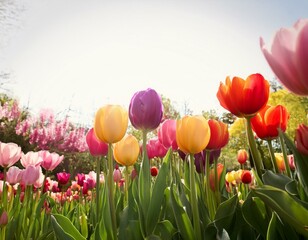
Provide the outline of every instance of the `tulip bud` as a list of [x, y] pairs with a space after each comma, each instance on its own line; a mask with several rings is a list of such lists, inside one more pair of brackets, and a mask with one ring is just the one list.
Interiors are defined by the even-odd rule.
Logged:
[[289, 164], [291, 170], [294, 171], [295, 169], [294, 159], [294, 155], [292, 154], [293, 155], [289, 155], [287, 156]]
[[0, 227], [2, 227], [6, 225], [7, 225], [8, 221], [8, 215], [6, 211], [4, 210], [0, 216]]
[[241, 179], [242, 183], [246, 184], [250, 184], [252, 180], [252, 176], [250, 171], [246, 170], [244, 170], [243, 172], [242, 170]]
[[248, 158], [248, 154], [246, 150], [244, 149], [240, 149], [237, 154], [237, 159], [240, 164], [245, 164]]
[[156, 176], [158, 175], [158, 168], [156, 166], [152, 166], [154, 167], [151, 167], [150, 172], [151, 172], [151, 176], [155, 177]]

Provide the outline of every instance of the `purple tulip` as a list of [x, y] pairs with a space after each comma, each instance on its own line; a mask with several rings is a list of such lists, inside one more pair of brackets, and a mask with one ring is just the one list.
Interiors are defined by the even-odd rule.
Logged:
[[129, 110], [129, 117], [132, 124], [136, 129], [141, 130], [149, 131], [153, 130], [157, 128], [161, 122], [163, 114], [163, 107], [162, 102], [160, 97], [155, 90], [148, 88], [147, 90], [136, 92], [132, 98], [130, 103]]

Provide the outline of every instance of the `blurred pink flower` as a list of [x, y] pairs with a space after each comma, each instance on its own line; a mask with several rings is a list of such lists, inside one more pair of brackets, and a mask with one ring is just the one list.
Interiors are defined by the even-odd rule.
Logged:
[[39, 177], [35, 183], [34, 182], [34, 187], [38, 188], [42, 187], [45, 176], [42, 171], [42, 169], [43, 168], [39, 167], [40, 171], [39, 172]]
[[20, 159], [21, 155], [21, 149], [17, 144], [13, 143], [4, 143], [0, 142], [0, 164], [3, 168], [7, 168], [13, 165]]
[[122, 177], [121, 171], [119, 169], [115, 169], [113, 175], [114, 182], [118, 183], [118, 181], [119, 183]]
[[21, 178], [21, 183], [26, 186], [30, 185], [34, 185], [40, 177], [41, 167], [39, 166], [30, 165], [28, 166], [20, 172]]
[[308, 26], [308, 19], [301, 19], [296, 22], [292, 28], [282, 28], [276, 33], [270, 50], [268, 50], [262, 38], [260, 38], [260, 43], [261, 49], [267, 61], [275, 74], [282, 84], [293, 93], [300, 95], [308, 96]]
[[22, 153], [21, 158], [21, 162], [22, 166], [26, 168], [31, 165], [36, 166], [40, 166], [43, 160], [41, 156], [40, 156], [38, 152], [29, 151], [29, 152], [25, 153], [27, 154]]
[[68, 182], [70, 178], [70, 174], [65, 172], [59, 172], [61, 173], [57, 173], [57, 175], [58, 183], [62, 185], [66, 185]]
[[300, 153], [304, 155], [308, 155], [308, 126], [303, 124], [300, 124], [296, 130], [295, 135], [295, 143], [297, 148]]
[[0, 227], [1, 227], [5, 226], [8, 222], [8, 215], [6, 211], [4, 210], [1, 215], [0, 218]]
[[88, 132], [86, 136], [86, 141], [91, 155], [94, 156], [103, 156], [107, 155], [108, 151], [108, 144], [99, 140], [96, 136], [92, 127]]
[[168, 150], [169, 149], [166, 149], [158, 139], [159, 138], [153, 138], [149, 140], [146, 146], [148, 157], [150, 159], [156, 157], [163, 158], [166, 154]]
[[15, 185], [16, 183], [20, 183], [21, 177], [20, 173], [22, 170], [15, 166], [11, 166], [13, 167], [10, 167], [6, 174], [6, 181], [11, 185]]
[[62, 155], [60, 156], [59, 154], [55, 153], [50, 153], [50, 152], [46, 150], [43, 150], [39, 151], [39, 156], [42, 158], [43, 162], [42, 161], [41, 166], [46, 170], [51, 171], [55, 169], [62, 161], [64, 158], [64, 156]]
[[178, 148], [176, 141], [176, 120], [171, 119], [167, 119], [159, 126], [158, 131], [158, 138], [159, 140], [166, 149], [169, 149], [171, 146], [173, 150], [177, 150]]
[[294, 155], [292, 154], [293, 155], [289, 155], [287, 156], [289, 164], [291, 170], [294, 171], [295, 170]]

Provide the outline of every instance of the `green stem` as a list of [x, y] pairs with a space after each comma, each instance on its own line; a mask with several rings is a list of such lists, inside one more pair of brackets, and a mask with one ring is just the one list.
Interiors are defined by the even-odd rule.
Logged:
[[257, 149], [255, 140], [253, 132], [251, 126], [251, 121], [250, 117], [247, 117], [246, 120], [246, 132], [249, 145], [251, 151], [252, 157], [253, 162], [258, 175], [260, 178], [262, 175], [261, 168], [263, 168], [261, 159], [259, 151]]
[[284, 140], [281, 133], [280, 135], [279, 133], [279, 138], [280, 142], [283, 155], [285, 166], [286, 171], [287, 175], [287, 176], [291, 178], [291, 172], [287, 156], [287, 153]]
[[276, 173], [280, 172], [279, 171], [276, 160], [274, 152], [272, 145], [272, 141], [271, 140], [267, 140], [269, 150], [270, 154], [273, 167], [274, 172]]
[[114, 239], [117, 239], [117, 230], [116, 215], [114, 199], [114, 190], [113, 171], [113, 164], [112, 149], [112, 145], [110, 142], [108, 145], [108, 180], [109, 198], [109, 203], [110, 207], [112, 224]]
[[99, 193], [100, 187], [100, 157], [97, 157], [96, 160], [96, 224], [98, 224], [100, 219], [100, 211], [99, 207], [100, 205], [100, 191]]
[[[27, 239], [34, 239], [32, 238], [31, 237], [33, 230], [33, 228], [35, 224], [37, 208], [38, 202], [40, 191], [37, 191], [35, 198], [34, 206], [33, 204], [32, 206], [32, 210], [29, 220], [30, 225], [29, 228], [27, 235]], [[33, 191], [33, 188], [32, 189]]]
[[216, 203], [215, 208], [216, 210], [219, 205], [221, 201], [221, 199], [219, 185], [218, 173], [217, 168], [217, 160], [218, 159], [214, 158], [214, 171], [215, 187], [215, 191]]
[[195, 178], [195, 174], [194, 155], [192, 154], [190, 154], [189, 164], [190, 176], [190, 198], [193, 216], [193, 219], [194, 231], [196, 239], [201, 240], [201, 231], [200, 227], [198, 205], [197, 200], [197, 196]]
[[127, 165], [125, 168], [125, 176], [124, 174], [125, 179], [125, 183], [124, 187], [125, 186], [124, 201], [126, 204], [127, 206], [128, 200], [128, 194], [129, 178], [129, 168]]
[[206, 169], [205, 167], [206, 175], [206, 183], [205, 187], [206, 189], [206, 193], [207, 205], [209, 213], [209, 216], [211, 220], [214, 220], [215, 214], [215, 212], [213, 204], [213, 198], [210, 186], [210, 163], [209, 165], [210, 158], [210, 151], [208, 150], [206, 150]]
[[3, 205], [2, 205], [5, 210], [7, 210], [7, 193], [6, 178], [6, 172], [7, 168], [4, 168], [3, 184], [2, 197]]

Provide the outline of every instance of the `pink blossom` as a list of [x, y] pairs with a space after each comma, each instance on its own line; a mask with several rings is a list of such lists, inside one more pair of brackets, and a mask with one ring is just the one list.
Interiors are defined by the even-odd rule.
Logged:
[[3, 168], [7, 168], [13, 165], [20, 159], [21, 155], [21, 149], [17, 144], [13, 143], [4, 143], [0, 142], [0, 164]]
[[288, 89], [292, 92], [299, 95], [308, 96], [308, 49], [308, 19], [301, 19], [296, 22], [292, 28], [282, 28], [276, 33], [270, 50], [265, 46], [264, 40], [260, 37], [260, 45], [264, 55], [267, 61], [275, 74], [282, 84]]
[[53, 152], [53, 153], [48, 152], [50, 151], [45, 150], [41, 150], [40, 152], [39, 150], [39, 155], [43, 160], [41, 164], [42, 167], [46, 170], [51, 171], [55, 169], [62, 161], [64, 158], [64, 156], [62, 154], [61, 156], [58, 154]]

